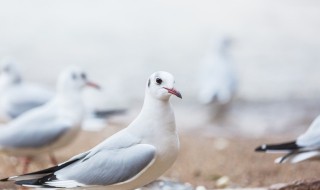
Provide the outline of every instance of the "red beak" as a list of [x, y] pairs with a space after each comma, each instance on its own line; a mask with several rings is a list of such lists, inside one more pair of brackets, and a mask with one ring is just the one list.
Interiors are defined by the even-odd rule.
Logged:
[[182, 96], [180, 92], [173, 88], [169, 89], [170, 88], [162, 87], [167, 90], [168, 90], [168, 93], [172, 94], [182, 99]]
[[101, 89], [101, 87], [95, 83], [91, 82], [92, 81], [87, 81], [86, 84], [88, 86], [95, 88], [99, 90]]

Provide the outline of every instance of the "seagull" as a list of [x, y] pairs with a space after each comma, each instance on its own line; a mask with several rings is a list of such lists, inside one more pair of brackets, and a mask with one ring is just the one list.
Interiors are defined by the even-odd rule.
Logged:
[[99, 87], [94, 83], [90, 82], [87, 78], [85, 73], [81, 68], [73, 66], [68, 68], [61, 73], [58, 79], [57, 86], [57, 92], [54, 98], [42, 106], [33, 109], [29, 111], [0, 128], [0, 153], [5, 153], [13, 156], [24, 157], [24, 161], [23, 172], [26, 173], [28, 169], [29, 164], [34, 156], [48, 152], [52, 163], [56, 165], [56, 160], [52, 153], [55, 149], [63, 147], [72, 141], [79, 130], [83, 117], [84, 109], [81, 97], [81, 90], [86, 86]]
[[145, 98], [141, 112], [129, 126], [116, 133], [88, 151], [77, 155], [65, 162], [53, 167], [43, 170], [23, 175], [6, 178], [0, 181], [15, 181], [16, 184], [30, 187], [53, 188], [73, 188], [80, 187], [84, 188], [91, 187], [104, 186], [103, 188], [109, 190], [129, 190], [141, 187], [155, 180], [165, 172], [174, 162], [178, 156], [179, 146], [179, 139], [176, 130], [174, 112], [169, 101], [170, 96], [174, 95], [182, 99], [181, 93], [174, 88], [174, 78], [172, 74], [163, 71], [159, 71], [152, 74], [146, 83]]
[[199, 89], [198, 99], [201, 104], [205, 104], [216, 103], [222, 105], [224, 105], [230, 102], [236, 91], [237, 83], [231, 59], [230, 60], [229, 50], [232, 42], [230, 38], [226, 37], [222, 37], [222, 38], [214, 42], [210, 42], [210, 47], [206, 53], [201, 63], [201, 67], [199, 80], [199, 84], [200, 90]]
[[5, 59], [0, 67], [0, 115], [2, 119], [7, 121], [13, 119], [17, 117], [23, 113], [29, 110], [42, 105], [49, 101], [53, 96], [53, 92], [43, 86], [32, 83], [27, 83], [29, 82], [24, 81], [18, 68], [16, 64], [11, 60]]
[[305, 133], [299, 136], [296, 140], [289, 142], [277, 144], [267, 145], [263, 145], [256, 148], [255, 151], [259, 152], [274, 153], [286, 153], [286, 155], [282, 157], [277, 158], [274, 163], [297, 163], [306, 160], [320, 158], [320, 138], [319, 140], [320, 132], [320, 116], [318, 116], [312, 123], [311, 125]]
[[[50, 101], [54, 96], [54, 91], [42, 85], [37, 84], [28, 82], [24, 80], [17, 64], [11, 59], [4, 59], [0, 67], [0, 118], [6, 121], [9, 121], [16, 118], [27, 111], [40, 106]], [[99, 91], [94, 93], [100, 96], [88, 97], [85, 93], [81, 93], [86, 111], [86, 120], [90, 121], [93, 119], [95, 119], [103, 121], [113, 116], [125, 114], [126, 110], [124, 109], [110, 109], [105, 106], [102, 108], [98, 108], [103, 105], [103, 103], [98, 105], [92, 104], [98, 100], [104, 98], [103, 93]]]

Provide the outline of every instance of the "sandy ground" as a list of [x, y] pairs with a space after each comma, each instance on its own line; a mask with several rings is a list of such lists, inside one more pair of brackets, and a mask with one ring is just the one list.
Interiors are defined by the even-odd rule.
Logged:
[[[227, 181], [226, 186], [231, 188], [238, 187], [262, 187], [280, 183], [287, 183], [298, 180], [317, 178], [320, 167], [319, 163], [313, 161], [292, 165], [288, 164], [280, 165], [273, 164], [273, 160], [279, 155], [275, 155], [256, 153], [253, 151], [255, 147], [266, 142], [271, 143], [289, 140], [293, 138], [307, 127], [310, 119], [318, 109], [315, 109], [316, 104], [302, 104], [298, 107], [296, 102], [295, 110], [300, 110], [301, 122], [303, 127], [299, 127], [297, 118], [290, 115], [286, 117], [287, 121], [279, 124], [288, 123], [282, 127], [282, 130], [270, 130], [269, 134], [265, 133], [262, 135], [254, 130], [251, 137], [248, 135], [241, 135], [245, 129], [238, 126], [238, 130], [233, 126], [198, 125], [193, 128], [191, 127], [184, 129], [179, 128], [181, 143], [181, 151], [178, 159], [173, 166], [164, 176], [183, 182], [191, 183], [194, 186], [203, 185], [209, 188], [214, 188], [221, 187], [217, 183], [223, 176]], [[74, 155], [90, 148], [117, 131], [124, 127], [136, 113], [134, 110], [133, 113], [126, 116], [126, 119], [114, 119], [109, 126], [100, 132], [82, 132], [70, 146], [56, 152], [56, 155], [59, 161], [63, 161]], [[250, 107], [256, 107], [256, 115], [252, 115], [252, 120], [263, 122], [262, 118], [257, 118], [258, 113], [265, 116], [264, 112], [270, 112], [272, 105], [266, 104], [259, 110], [256, 104], [245, 105], [244, 103], [237, 103], [231, 111], [229, 111], [229, 116], [245, 118], [245, 114], [250, 114]], [[0, 156], [0, 177], [3, 177], [20, 174], [21, 170], [21, 165], [19, 165], [17, 159], [4, 156]], [[292, 110], [292, 104], [285, 104], [276, 104], [278, 109], [268, 115], [270, 121], [281, 118], [279, 113], [284, 113], [286, 109]], [[50, 166], [47, 156], [38, 157], [36, 162], [32, 164], [30, 170], [32, 171]], [[187, 118], [188, 111], [181, 111], [186, 109], [177, 108], [177, 125], [182, 124]], [[259, 128], [254, 121], [251, 125], [247, 129]], [[190, 119], [200, 118], [203, 113], [199, 112]], [[0, 188], [8, 187], [13, 188], [12, 184], [1, 184]], [[287, 125], [291, 125], [296, 127], [289, 131], [285, 131]], [[288, 121], [296, 121], [294, 125]], [[225, 121], [232, 123], [230, 118]], [[245, 119], [237, 121], [244, 123]], [[264, 125], [268, 126], [267, 119]], [[184, 116], [182, 120], [180, 111]], [[241, 108], [242, 112], [236, 111]]]
[[[229, 177], [230, 181], [228, 184], [229, 187], [254, 187], [269, 186], [276, 183], [291, 182], [296, 180], [312, 178], [318, 175], [320, 167], [319, 163], [313, 162], [307, 162], [295, 165], [274, 165], [273, 160], [277, 156], [273, 155], [257, 154], [252, 151], [258, 145], [268, 140], [264, 139], [257, 140], [241, 139], [225, 139], [227, 142], [225, 149], [221, 149], [221, 139], [205, 137], [205, 138], [192, 134], [183, 134], [181, 137], [181, 150], [180, 155], [174, 166], [164, 176], [184, 182], [188, 182], [195, 186], [199, 185], [203, 185], [209, 188], [217, 188], [216, 181], [223, 176]], [[83, 132], [76, 140], [73, 144], [63, 150], [56, 153], [58, 160], [63, 161], [67, 159], [73, 155], [93, 146], [109, 135], [117, 130], [118, 128], [111, 127], [102, 133]], [[0, 177], [4, 177], [14, 175], [21, 173], [21, 165], [18, 165], [17, 160], [2, 156], [0, 159], [1, 167]], [[50, 166], [50, 163], [45, 156], [38, 159], [36, 163], [32, 164], [31, 171]], [[9, 186], [0, 186], [0, 188], [8, 187], [9, 188], [15, 188], [10, 184], [5, 184]], [[273, 139], [275, 142], [280, 139]], [[269, 138], [268, 141], [273, 142]]]

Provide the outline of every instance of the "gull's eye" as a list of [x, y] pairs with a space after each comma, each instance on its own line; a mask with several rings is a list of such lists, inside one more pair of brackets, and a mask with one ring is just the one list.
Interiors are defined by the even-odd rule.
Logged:
[[158, 78], [156, 78], [156, 83], [159, 85], [161, 85], [162, 81], [162, 79]]
[[81, 76], [82, 79], [86, 80], [87, 78], [86, 74], [84, 73], [82, 73]]

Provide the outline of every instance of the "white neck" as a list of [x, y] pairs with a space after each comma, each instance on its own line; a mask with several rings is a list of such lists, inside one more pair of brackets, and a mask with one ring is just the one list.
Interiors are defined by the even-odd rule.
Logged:
[[175, 118], [173, 110], [169, 101], [169, 99], [167, 100], [160, 100], [153, 97], [146, 91], [145, 96], [144, 103], [141, 111], [137, 118], [135, 119], [129, 127], [132, 126], [132, 129], [136, 131], [147, 131], [156, 133], [161, 131], [165, 132], [166, 131], [171, 133], [176, 131], [175, 120]]
[[158, 112], [162, 110], [160, 109], [170, 109], [171, 111], [171, 105], [168, 98], [168, 100], [163, 100], [157, 99], [153, 97], [147, 92], [145, 94], [145, 97], [143, 105], [141, 112], [143, 113], [147, 113]]
[[58, 113], [61, 117], [66, 117], [72, 120], [77, 123], [80, 123], [82, 120], [84, 112], [84, 108], [83, 103], [81, 97], [81, 95], [76, 93], [57, 93], [57, 94], [53, 101], [53, 104], [57, 107]]

